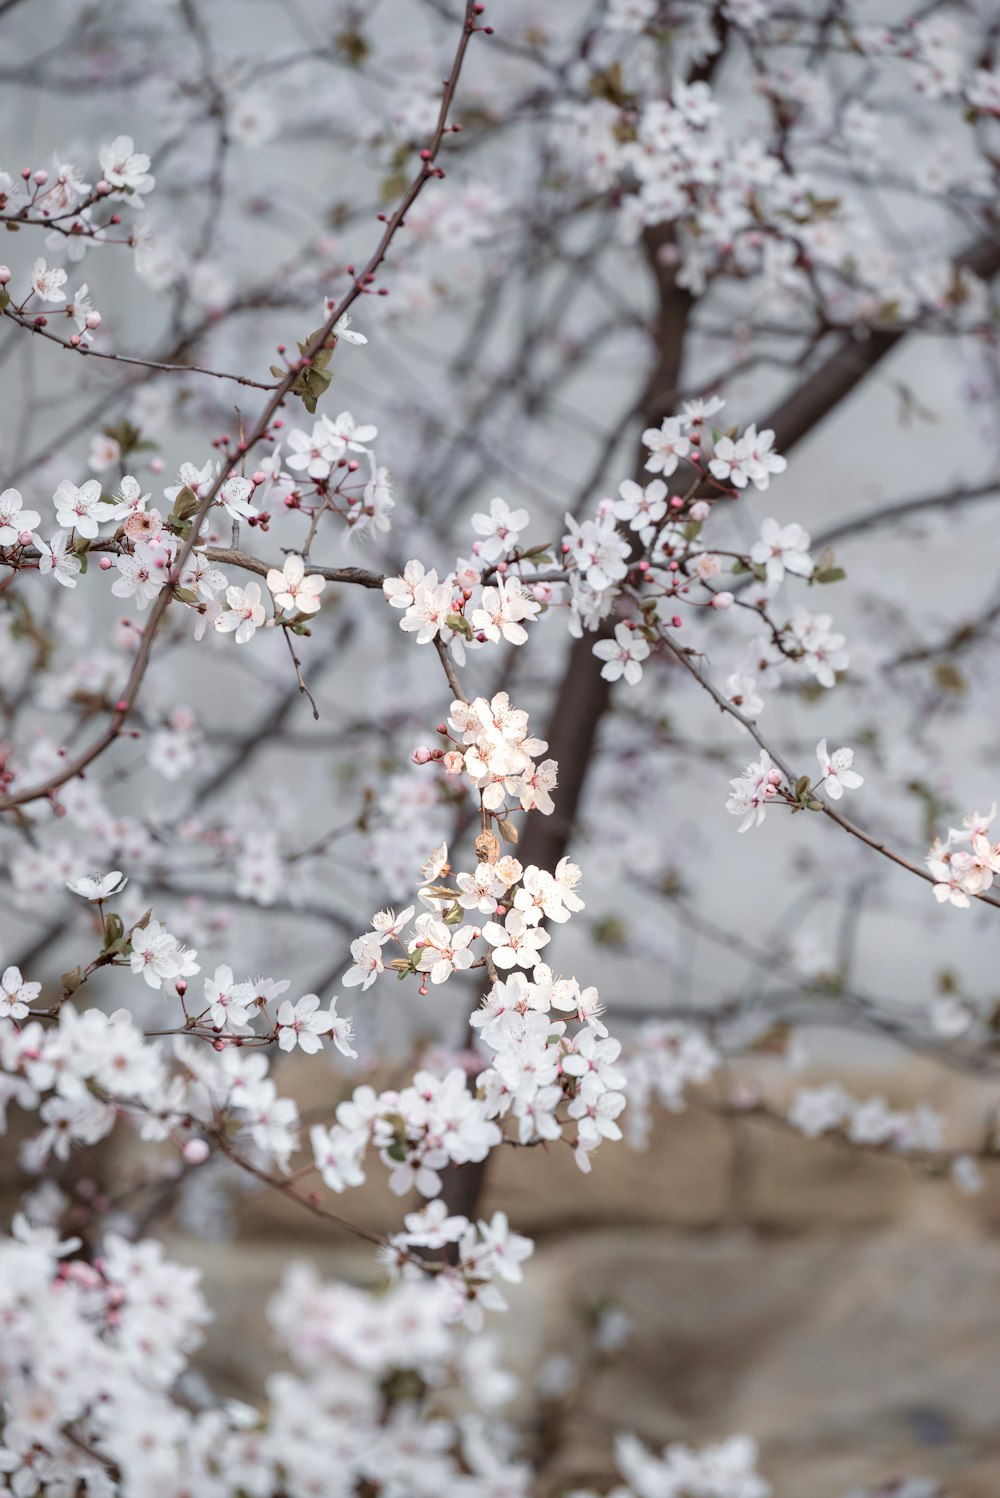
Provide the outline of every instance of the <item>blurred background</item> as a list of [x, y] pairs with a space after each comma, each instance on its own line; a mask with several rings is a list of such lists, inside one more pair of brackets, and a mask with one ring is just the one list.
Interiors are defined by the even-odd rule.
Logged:
[[[470, 520], [497, 494], [530, 513], [529, 543], [560, 545], [567, 512], [582, 517], [641, 469], [640, 433], [697, 396], [723, 395], [725, 425], [773, 422], [789, 471], [713, 513], [707, 545], [746, 551], [769, 515], [833, 546], [846, 580], [786, 599], [833, 615], [851, 663], [831, 692], [793, 670], [766, 693], [765, 731], [795, 764], [810, 768], [818, 739], [853, 746], [865, 782], [849, 809], [861, 825], [919, 863], [932, 839], [997, 798], [998, 451], [995, 299], [997, 118], [971, 106], [960, 79], [996, 65], [997, 19], [988, 5], [722, 5], [623, 5], [495, 0], [462, 77], [444, 181], [430, 184], [391, 251], [383, 298], [363, 297], [351, 313], [366, 346], [339, 345], [323, 410], [377, 426], [376, 461], [392, 470], [391, 528], [324, 526], [313, 560], [397, 572], [413, 557], [445, 575], [477, 539]], [[989, 1498], [1000, 1491], [997, 1190], [994, 911], [936, 906], [929, 888], [819, 818], [777, 816], [740, 838], [724, 800], [754, 746], [669, 660], [604, 705], [590, 640], [575, 648], [558, 599], [523, 650], [469, 652], [469, 695], [507, 689], [557, 755], [566, 680], [591, 703], [579, 803], [558, 806], [551, 832], [582, 868], [586, 913], [553, 935], [551, 965], [599, 988], [613, 1033], [634, 1038], [647, 1020], [697, 1024], [727, 1062], [677, 1113], [654, 1104], [648, 1147], [605, 1146], [587, 1180], [557, 1153], [507, 1151], [488, 1172], [480, 1202], [537, 1239], [536, 1259], [501, 1331], [524, 1385], [516, 1411], [551, 1492], [608, 1476], [611, 1435], [626, 1423], [653, 1443], [753, 1432], [777, 1495]], [[21, 295], [39, 253], [86, 285], [104, 320], [94, 348], [266, 380], [278, 346], [307, 338], [372, 248], [432, 126], [458, 23], [451, 1], [25, 0], [0, 7], [2, 166], [11, 174], [70, 160], [92, 180], [100, 144], [125, 133], [150, 157], [157, 186], [114, 244], [89, 246], [79, 262], [27, 227], [0, 246]], [[141, 736], [95, 766], [85, 808], [0, 830], [0, 951], [31, 977], [51, 983], [75, 961], [88, 916], [63, 888], [85, 851], [129, 872], [125, 919], [151, 906], [203, 964], [290, 977], [296, 990], [333, 994], [375, 909], [408, 903], [420, 863], [456, 829], [456, 810], [409, 756], [446, 714], [450, 698], [434, 652], [415, 646], [378, 592], [331, 587], [301, 661], [320, 721], [299, 694], [283, 641], [261, 637], [250, 652], [170, 623], [143, 689]], [[155, 495], [266, 398], [222, 379], [119, 364], [57, 347], [7, 319], [0, 327], [0, 476], [52, 525], [55, 484], [134, 472]], [[270, 1358], [262, 1307], [291, 1251], [367, 1283], [378, 1267], [284, 1204], [230, 1179], [225, 1162], [197, 1174], [169, 1206], [171, 1252], [203, 1267], [217, 1318], [201, 1362], [207, 1379], [250, 1396]], [[807, 208], [775, 223], [785, 260], [746, 248], [753, 224], [697, 271], [691, 212], [639, 226], [628, 163], [599, 164], [601, 131], [626, 133], [644, 99], [670, 99], [679, 79], [710, 82], [718, 109], [710, 150], [722, 178], [746, 141], [781, 161]], [[59, 744], [84, 744], [127, 671], [142, 617], [104, 589], [88, 589], [89, 636], [61, 636], [59, 614], [80, 602], [38, 577], [24, 587], [29, 616], [1, 607], [3, 736], [17, 761], [43, 768]], [[282, 1088], [319, 1117], [364, 1078], [404, 1077], [415, 1055], [463, 1046], [476, 987], [455, 982], [425, 999], [387, 978], [340, 1008], [354, 1015], [361, 1059], [349, 1075], [321, 1060], [282, 1063]], [[829, 1082], [943, 1119], [933, 1160], [804, 1136], [786, 1121], [798, 1088]], [[692, 609], [681, 633], [717, 682], [746, 669], [761, 631], [748, 610], [703, 622]], [[305, 526], [277, 489], [267, 534], [243, 529], [241, 545], [270, 562], [301, 545]], [[354, 1220], [389, 1231], [400, 1206], [374, 1183], [346, 1200]], [[94, 1157], [96, 1179], [137, 1179], [142, 1159], [106, 1150]], [[983, 1155], [974, 1195], [953, 1180], [948, 1158]], [[152, 1021], [163, 1003], [130, 985], [127, 1003]], [[971, 244], [981, 276], [953, 268]], [[816, 386], [808, 420], [791, 408]], [[112, 972], [105, 1002], [127, 1002]]]

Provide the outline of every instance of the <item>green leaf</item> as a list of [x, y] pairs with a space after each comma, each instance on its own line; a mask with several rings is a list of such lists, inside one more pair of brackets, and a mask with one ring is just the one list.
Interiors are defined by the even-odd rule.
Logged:
[[360, 67], [370, 53], [370, 46], [365, 37], [359, 32], [351, 28], [342, 31], [335, 36], [335, 45], [346, 61], [352, 67]]
[[968, 684], [964, 675], [952, 661], [942, 660], [935, 663], [933, 669], [933, 676], [935, 684], [943, 691], [957, 695], [964, 693], [967, 689]]
[[845, 570], [839, 566], [833, 566], [815, 570], [812, 575], [812, 580], [819, 584], [826, 584], [835, 583], [844, 580], [847, 575]]
[[120, 916], [115, 913], [110, 913], [105, 917], [103, 950], [108, 950], [123, 940], [125, 932], [124, 924]]
[[171, 512], [172, 516], [179, 520], [184, 520], [193, 516], [199, 508], [199, 500], [190, 488], [184, 486], [179, 491], [173, 504]]
[[450, 629], [467, 639], [471, 640], [473, 637], [473, 630], [467, 619], [463, 615], [456, 612], [446, 616], [446, 623]]

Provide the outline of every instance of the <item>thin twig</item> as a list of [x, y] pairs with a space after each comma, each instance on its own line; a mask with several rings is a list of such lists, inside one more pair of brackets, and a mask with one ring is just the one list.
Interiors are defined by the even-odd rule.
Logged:
[[306, 696], [312, 709], [314, 721], [319, 721], [320, 715], [315, 701], [307, 687], [302, 673], [301, 664], [292, 644], [290, 627], [284, 626], [283, 631], [293, 665], [300, 693]]
[[[755, 723], [734, 706], [694, 664], [690, 658], [691, 651], [679, 646], [667, 636], [661, 634], [661, 642], [714, 700], [721, 710], [732, 716], [770, 757], [773, 763], [781, 770], [790, 786], [795, 784], [796, 778], [787, 763], [762, 734]], [[823, 815], [869, 847], [921, 879], [933, 885], [938, 883], [931, 874], [849, 820], [827, 803], [817, 802]], [[984, 903], [1000, 908], [1000, 899], [988, 893], [973, 895]]]

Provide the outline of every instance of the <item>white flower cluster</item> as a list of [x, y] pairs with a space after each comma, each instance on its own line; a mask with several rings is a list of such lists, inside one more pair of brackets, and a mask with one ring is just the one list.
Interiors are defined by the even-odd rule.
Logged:
[[[604, 1139], [618, 1140], [623, 1136], [616, 1120], [625, 1107], [625, 1075], [619, 1064], [622, 1044], [610, 1036], [600, 1018], [601, 1009], [596, 988], [581, 989], [576, 979], [558, 979], [544, 964], [536, 964], [530, 977], [514, 972], [504, 981], [497, 980], [471, 1022], [492, 1054], [492, 1063], [477, 1079], [489, 1118], [513, 1117], [517, 1124], [516, 1138], [521, 1145], [566, 1138], [568, 1129], [577, 1165], [584, 1172], [591, 1170], [590, 1155]], [[567, 1031], [570, 1023], [579, 1027], [574, 1036]]]
[[498, 570], [494, 583], [483, 585], [481, 574], [473, 562], [460, 562], [456, 570], [441, 582], [435, 570], [426, 571], [420, 561], [410, 560], [400, 577], [387, 578], [382, 586], [390, 606], [405, 611], [399, 628], [415, 635], [417, 644], [427, 644], [439, 638], [448, 648], [458, 664], [464, 664], [467, 647], [474, 649], [487, 643], [523, 645], [529, 638], [523, 622], [536, 619], [546, 598], [532, 597], [532, 589], [516, 576], [504, 577]]
[[[391, 529], [390, 516], [395, 506], [389, 469], [378, 465], [373, 448], [378, 429], [373, 424], [358, 424], [347, 410], [334, 418], [321, 414], [309, 432], [293, 427], [286, 438], [289, 452], [284, 464], [288, 472], [283, 471], [276, 451], [265, 491], [291, 509], [307, 509], [314, 504], [337, 512], [345, 524], [344, 543], [370, 532], [385, 534]], [[362, 335], [349, 331], [349, 319], [344, 318], [334, 331], [339, 339], [352, 343], [366, 343]], [[368, 475], [358, 474], [361, 455], [367, 460]]]
[[441, 1078], [421, 1069], [406, 1088], [378, 1093], [368, 1084], [356, 1088], [351, 1098], [338, 1105], [333, 1126], [315, 1125], [309, 1133], [315, 1160], [325, 1185], [339, 1193], [366, 1180], [362, 1164], [369, 1147], [376, 1149], [390, 1172], [388, 1183], [393, 1192], [401, 1196], [415, 1188], [428, 1198], [438, 1196], [442, 1186], [440, 1172], [446, 1165], [481, 1161], [501, 1139], [500, 1128], [489, 1120], [481, 1103], [468, 1091], [466, 1074], [457, 1067]]
[[449, 1216], [444, 1202], [438, 1199], [404, 1217], [405, 1231], [391, 1235], [382, 1259], [405, 1279], [418, 1280], [426, 1273], [426, 1267], [410, 1250], [433, 1251], [455, 1246], [454, 1262], [444, 1264], [437, 1278], [448, 1297], [442, 1313], [447, 1324], [460, 1322], [471, 1331], [482, 1331], [485, 1310], [507, 1310], [507, 1302], [495, 1280], [518, 1283], [523, 1279], [521, 1263], [533, 1253], [533, 1241], [510, 1230], [506, 1213], [495, 1211], [489, 1223], [480, 1220], [478, 1228], [461, 1215]]
[[635, 1043], [622, 1061], [628, 1099], [628, 1142], [634, 1148], [645, 1148], [649, 1141], [651, 1128], [650, 1104], [654, 1098], [671, 1112], [682, 1111], [685, 1087], [708, 1082], [723, 1062], [722, 1055], [700, 1030], [692, 1025], [674, 1021], [649, 1021], [641, 1026]]
[[776, 796], [785, 779], [783, 772], [773, 764], [767, 751], [762, 750], [758, 758], [747, 765], [742, 774], [730, 781], [732, 792], [726, 803], [726, 811], [742, 818], [738, 831], [743, 832], [755, 825], [759, 826], [764, 820], [767, 806]]
[[[498, 1362], [496, 1342], [488, 1334], [470, 1338], [457, 1323], [456, 1292], [456, 1278], [404, 1280], [378, 1296], [342, 1283], [322, 1283], [308, 1266], [292, 1266], [268, 1309], [269, 1320], [291, 1358], [292, 1369], [269, 1375], [264, 1410], [232, 1401], [200, 1409], [171, 1395], [210, 1317], [195, 1270], [167, 1260], [159, 1243], [106, 1235], [93, 1262], [73, 1257], [81, 1240], [60, 1238], [41, 1213], [14, 1218], [14, 1237], [0, 1240], [0, 1424], [0, 1468], [14, 1494], [87, 1492], [97, 1498], [142, 1498], [154, 1491], [195, 1493], [205, 1498], [284, 1492], [295, 1498], [330, 1492], [331, 1461], [335, 1461], [337, 1493], [368, 1487], [424, 1495], [451, 1492], [470, 1498], [527, 1494], [531, 1471], [493, 1444], [478, 1413], [509, 1401], [518, 1383]], [[501, 1213], [471, 1232], [468, 1281], [487, 1287], [492, 1276], [515, 1280], [530, 1243], [508, 1232]], [[386, 1411], [386, 1380], [409, 1381], [409, 1391]]]
[[815, 1138], [833, 1131], [843, 1132], [850, 1141], [858, 1145], [889, 1146], [901, 1152], [939, 1150], [942, 1144], [944, 1121], [941, 1115], [924, 1103], [909, 1112], [891, 1108], [883, 1097], [877, 1095], [859, 1102], [837, 1083], [820, 1086], [798, 1089], [788, 1112], [788, 1121], [808, 1138]]
[[[108, 1015], [93, 1007], [79, 1012], [72, 1002], [62, 1002], [55, 1025], [36, 1020], [0, 1028], [0, 1127], [6, 1127], [5, 1106], [12, 1100], [24, 1111], [38, 1110], [42, 1129], [24, 1144], [21, 1157], [27, 1169], [40, 1170], [52, 1154], [64, 1161], [76, 1143], [92, 1144], [108, 1135], [120, 1117], [132, 1120], [144, 1140], [197, 1140], [199, 1157], [208, 1157], [200, 1136], [216, 1132], [226, 1118], [231, 1121], [234, 1141], [244, 1137], [260, 1154], [284, 1167], [297, 1143], [298, 1112], [293, 1101], [280, 1098], [268, 1074], [269, 1060], [260, 1050], [249, 1052], [225, 1046], [220, 1052], [178, 1037], [174, 1041], [174, 1068], [155, 1038], [148, 1039], [125, 1008]], [[3, 974], [3, 993], [9, 1017], [24, 1021], [39, 985], [23, 983], [16, 968]], [[301, 1006], [284, 1005], [277, 1024], [282, 1037], [289, 1032], [300, 1039], [310, 1026], [311, 1011], [302, 1012]], [[333, 1025], [321, 1024], [316, 1033], [322, 1034], [338, 1025], [333, 1014]]]
[[945, 842], [937, 838], [925, 858], [926, 866], [934, 881], [934, 894], [939, 903], [949, 902], [959, 908], [969, 908], [971, 899], [992, 889], [995, 874], [1000, 873], [1000, 844], [990, 842], [988, 831], [996, 815], [996, 803], [984, 817], [977, 811], [964, 818], [962, 829], [950, 828]]
[[770, 1498], [772, 1486], [756, 1472], [757, 1444], [750, 1436], [736, 1435], [721, 1443], [698, 1450], [680, 1443], [668, 1445], [657, 1458], [634, 1435], [622, 1434], [616, 1438], [615, 1451], [618, 1467], [638, 1498], [695, 1498]]
[[528, 713], [512, 706], [506, 692], [499, 692], [491, 699], [477, 698], [470, 704], [453, 700], [448, 725], [457, 748], [445, 756], [444, 765], [449, 774], [465, 773], [481, 796], [483, 806], [489, 811], [497, 811], [509, 796], [525, 811], [535, 809], [548, 816], [553, 810], [551, 791], [556, 787], [558, 767], [554, 760], [535, 761], [548, 749], [546, 742], [528, 735]]

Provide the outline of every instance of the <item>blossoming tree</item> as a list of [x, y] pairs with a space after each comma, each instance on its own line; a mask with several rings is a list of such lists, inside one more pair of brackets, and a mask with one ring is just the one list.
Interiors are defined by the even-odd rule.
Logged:
[[[795, 1089], [790, 1105], [727, 1085], [732, 1061], [781, 1037], [791, 1067], [801, 1026], [877, 1030], [950, 1066], [996, 1068], [996, 1011], [954, 970], [954, 944], [988, 940], [1000, 846], [960, 789], [962, 725], [989, 711], [998, 604], [937, 595], [955, 525], [999, 492], [977, 413], [996, 400], [1000, 34], [989, 8], [689, 0], [251, 5], [58, 0], [40, 44], [30, 6], [6, 0], [4, 76], [45, 106], [30, 129], [12, 107], [0, 201], [9, 264], [0, 268], [5, 423], [0, 500], [1, 1113], [18, 1199], [0, 1227], [0, 1474], [15, 1495], [456, 1495], [508, 1498], [544, 1490], [544, 1452], [519, 1449], [498, 1417], [515, 1384], [497, 1360], [506, 1286], [531, 1273], [532, 1243], [502, 1209], [481, 1213], [483, 1180], [497, 1151], [570, 1151], [583, 1177], [647, 1135], [651, 1108], [680, 1109], [689, 1084], [720, 1113], [761, 1112], [792, 1131], [910, 1155], [973, 1191], [996, 1148], [991, 1125], [965, 1139], [925, 1103], [906, 1112], [830, 1083]], [[192, 1395], [188, 1366], [211, 1312], [192, 1270], [166, 1253], [160, 1235], [172, 1212], [192, 1226], [251, 1184], [370, 1246], [374, 1291], [290, 1265], [269, 1306], [283, 1365], [254, 1370], [259, 1405]], [[842, 496], [797, 448], [898, 354], [932, 347], [962, 378], [969, 436], [935, 435], [941, 468], [914, 494]], [[649, 1450], [636, 1433], [617, 1436], [618, 1498], [760, 1498], [772, 1491], [750, 1435], [719, 1431], [717, 1445]], [[904, 1007], [863, 968], [860, 928], [909, 899], [941, 975]], [[927, 404], [898, 380], [898, 421], [868, 432], [874, 463], [901, 472]], [[352, 1220], [351, 1195], [372, 1177], [399, 1196], [399, 1226], [384, 1240]], [[298, 1051], [332, 1060], [323, 1116], [299, 1116], [292, 1063]], [[838, 914], [836, 948], [774, 909], [801, 895]], [[689, 960], [696, 939], [745, 964], [740, 980]], [[901, 581], [891, 586], [872, 539], [889, 536]], [[745, 889], [753, 868], [770, 912], [761, 929]]]

